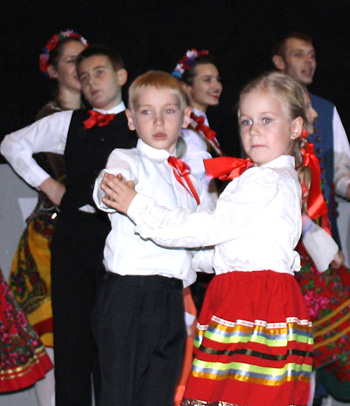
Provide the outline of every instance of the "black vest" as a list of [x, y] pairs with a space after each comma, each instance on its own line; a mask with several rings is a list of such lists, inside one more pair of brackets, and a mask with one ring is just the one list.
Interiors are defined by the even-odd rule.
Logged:
[[65, 159], [67, 176], [66, 183], [66, 192], [62, 201], [61, 209], [62, 213], [68, 214], [72, 214], [86, 204], [96, 207], [93, 200], [92, 195], [95, 180], [101, 170], [105, 168], [107, 160], [113, 149], [118, 148], [131, 148], [136, 146], [137, 138], [135, 134], [128, 129], [126, 116], [124, 111], [116, 115], [114, 119], [107, 125], [102, 127], [96, 125], [90, 129], [85, 129], [83, 123], [89, 116], [87, 110], [78, 110], [73, 112], [68, 134], [64, 155]]

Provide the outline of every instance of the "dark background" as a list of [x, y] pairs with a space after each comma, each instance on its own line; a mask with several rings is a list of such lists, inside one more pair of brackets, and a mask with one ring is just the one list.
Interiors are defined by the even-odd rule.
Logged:
[[118, 48], [122, 53], [129, 75], [129, 82], [138, 75], [150, 69], [161, 69], [170, 72], [188, 48], [207, 49], [216, 57], [221, 74], [224, 88], [219, 107], [208, 109], [210, 126], [218, 131], [218, 138], [227, 154], [239, 154], [236, 119], [233, 107], [237, 102], [239, 90], [248, 80], [262, 72], [272, 68], [271, 57], [271, 48], [275, 39], [282, 34], [291, 31], [303, 31], [314, 37], [318, 66], [311, 91], [335, 102], [346, 130], [350, 135], [349, 65], [350, 1], [345, 0], [263, 1], [206, 0], [168, 1], [144, 0], [143, 2], [131, 0], [100, 1], [78, 0], [45, 1], [41, 0], [1, 0], [1, 23], [0, 27], [1, 49], [0, 101], [1, 105], [0, 140], [6, 134], [32, 122], [36, 113], [50, 98], [49, 80], [38, 70], [38, 60], [41, 49], [52, 35], [68, 28], [79, 31], [91, 43], [102, 43]]

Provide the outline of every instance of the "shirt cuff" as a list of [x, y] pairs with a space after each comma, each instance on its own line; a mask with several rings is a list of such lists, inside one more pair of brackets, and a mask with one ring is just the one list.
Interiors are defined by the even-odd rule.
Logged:
[[144, 212], [147, 208], [150, 202], [153, 202], [153, 199], [150, 198], [141, 194], [137, 193], [130, 205], [127, 212], [128, 217], [137, 225], [139, 225], [143, 223], [143, 217], [142, 212]]

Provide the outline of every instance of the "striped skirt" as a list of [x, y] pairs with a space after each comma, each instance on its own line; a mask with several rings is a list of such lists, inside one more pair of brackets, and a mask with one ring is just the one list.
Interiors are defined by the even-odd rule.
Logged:
[[295, 279], [292, 275], [278, 273], [270, 271], [257, 271], [255, 272], [232, 272], [216, 276], [210, 284], [199, 319], [195, 341], [195, 357], [185, 393], [185, 398], [182, 405], [237, 405], [262, 406], [271, 405], [275, 406], [306, 405], [309, 399], [313, 344], [312, 327], [301, 291]]

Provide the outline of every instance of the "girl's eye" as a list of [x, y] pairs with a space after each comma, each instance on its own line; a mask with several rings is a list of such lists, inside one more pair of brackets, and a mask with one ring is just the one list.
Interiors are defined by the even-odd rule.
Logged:
[[167, 109], [166, 112], [168, 114], [174, 114], [175, 112], [175, 110], [173, 109]]
[[243, 126], [247, 126], [252, 124], [252, 121], [247, 119], [243, 119], [245, 120], [241, 120], [240, 125]]
[[268, 118], [263, 118], [263, 120], [262, 120], [264, 124], [270, 124], [272, 121], [272, 119]]

